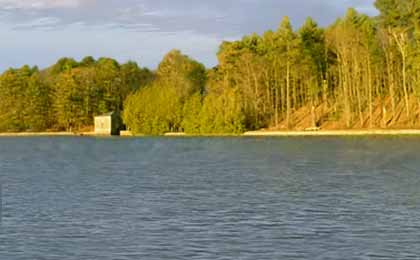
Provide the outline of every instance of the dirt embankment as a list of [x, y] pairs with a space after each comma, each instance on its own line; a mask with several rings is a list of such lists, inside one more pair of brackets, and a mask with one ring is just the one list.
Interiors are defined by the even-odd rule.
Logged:
[[351, 111], [350, 121], [343, 112], [343, 108], [338, 107], [334, 104], [321, 104], [315, 107], [309, 106], [305, 106], [294, 111], [291, 115], [288, 127], [286, 120], [281, 121], [277, 127], [266, 129], [269, 131], [291, 131], [320, 130], [325, 131], [340, 130], [366, 132], [366, 130], [379, 132], [381, 130], [420, 129], [420, 104], [416, 98], [412, 98], [409, 103], [409, 115], [404, 101], [395, 102], [393, 107], [390, 97], [386, 99], [375, 101], [372, 107], [372, 117], [370, 116], [369, 107], [365, 105], [355, 111]]

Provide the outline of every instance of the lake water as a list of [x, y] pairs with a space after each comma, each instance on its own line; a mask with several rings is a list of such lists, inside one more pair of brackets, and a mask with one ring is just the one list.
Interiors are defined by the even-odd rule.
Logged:
[[0, 179], [2, 187], [2, 220], [0, 230], [0, 260], [32, 259], [87, 259], [91, 260], [120, 259], [172, 260], [177, 259], [244, 259], [248, 260], [307, 259], [420, 259], [420, 138], [218, 138], [143, 138], [135, 139], [109, 138], [41, 138], [0, 138]]

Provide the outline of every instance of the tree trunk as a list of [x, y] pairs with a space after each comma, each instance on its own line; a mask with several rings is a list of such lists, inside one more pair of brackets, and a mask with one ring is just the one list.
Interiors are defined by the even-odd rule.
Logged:
[[395, 99], [395, 95], [394, 78], [392, 72], [391, 66], [392, 58], [392, 54], [388, 54], [390, 55], [386, 55], [386, 60], [387, 72], [388, 78], [387, 76], [389, 87], [389, 92], [391, 100], [392, 113], [392, 117], [396, 116], [395, 115], [396, 104]]
[[291, 108], [290, 99], [290, 64], [289, 57], [287, 61], [286, 76], [286, 119], [287, 129], [291, 128], [290, 127], [290, 106]]
[[372, 89], [371, 68], [371, 64], [370, 57], [368, 57], [367, 60], [368, 84], [368, 88], [369, 110], [369, 128], [372, 129], [373, 127], [373, 110]]
[[407, 118], [409, 118], [410, 114], [409, 103], [409, 99], [407, 85], [407, 74], [406, 76], [407, 70], [407, 66], [406, 39], [406, 33], [402, 32], [398, 34], [394, 31], [393, 34], [395, 40], [397, 44], [402, 57], [402, 73], [403, 87], [405, 103], [406, 108]]

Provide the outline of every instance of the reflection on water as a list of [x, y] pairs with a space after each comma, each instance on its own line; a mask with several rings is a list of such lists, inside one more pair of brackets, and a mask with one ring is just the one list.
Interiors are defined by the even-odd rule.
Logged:
[[3, 187], [3, 217], [0, 232], [0, 259], [188, 259], [418, 259], [420, 252], [420, 138], [405, 138], [178, 138], [173, 139], [147, 138], [136, 139], [54, 138], [0, 138], [0, 180]]

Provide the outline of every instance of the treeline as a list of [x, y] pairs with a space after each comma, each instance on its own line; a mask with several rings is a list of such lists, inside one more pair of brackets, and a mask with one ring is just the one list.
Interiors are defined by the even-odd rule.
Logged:
[[134, 62], [120, 64], [113, 59], [103, 58], [96, 60], [91, 57], [87, 57], [78, 62], [70, 58], [63, 58], [50, 68], [41, 71], [36, 67], [25, 66], [18, 69], [9, 69], [0, 76], [0, 131], [36, 131], [55, 130], [78, 131], [93, 125], [93, 116], [111, 111], [122, 111], [123, 103], [127, 96], [153, 80], [154, 75], [150, 70], [141, 68]]
[[156, 83], [128, 98], [125, 114], [126, 123], [136, 132], [158, 134], [168, 131], [184, 131], [188, 133], [233, 133], [262, 128], [283, 129], [330, 128], [411, 128], [420, 126], [420, 1], [410, 0], [377, 0], [375, 4], [380, 12], [379, 17], [370, 17], [350, 8], [346, 15], [327, 28], [321, 28], [309, 17], [299, 30], [295, 30], [286, 16], [275, 31], [268, 31], [261, 35], [253, 34], [234, 42], [224, 42], [221, 46], [218, 55], [219, 64], [204, 75], [204, 69], [199, 73], [203, 79], [195, 83], [188, 79], [195, 62], [176, 52], [170, 53], [164, 60], [158, 70]]
[[378, 17], [370, 17], [350, 8], [345, 16], [326, 28], [321, 28], [310, 18], [296, 31], [286, 16], [275, 31], [268, 31], [261, 35], [254, 34], [237, 41], [222, 43], [218, 55], [219, 64], [215, 68], [207, 69], [201, 64], [175, 50], [168, 53], [155, 72], [140, 68], [134, 62], [121, 65], [110, 59], [95, 60], [88, 58], [78, 63], [70, 59], [64, 59], [45, 71], [27, 67], [5, 72], [0, 79], [0, 130], [33, 130], [49, 128], [72, 129], [91, 125], [95, 114], [117, 110], [121, 111], [126, 124], [134, 133], [157, 134], [181, 131], [196, 134], [238, 133], [261, 128], [283, 129], [328, 128], [409, 128], [420, 127], [420, 0], [377, 0], [375, 4], [380, 13]]
[[203, 65], [174, 50], [166, 55], [156, 71], [156, 79], [148, 86], [139, 90], [127, 99], [123, 116], [126, 123], [133, 132], [157, 135], [167, 132], [185, 132], [195, 134], [228, 133], [238, 133], [245, 130], [245, 112], [242, 108], [242, 103], [235, 90], [225, 89], [219, 86], [216, 80], [217, 75], [214, 70], [207, 71]]

